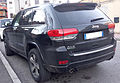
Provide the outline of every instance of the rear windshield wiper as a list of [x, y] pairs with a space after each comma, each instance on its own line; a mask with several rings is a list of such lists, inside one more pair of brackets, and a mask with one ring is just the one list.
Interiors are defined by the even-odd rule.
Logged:
[[95, 18], [97, 19], [92, 19], [91, 22], [92, 22], [104, 19], [105, 18]]

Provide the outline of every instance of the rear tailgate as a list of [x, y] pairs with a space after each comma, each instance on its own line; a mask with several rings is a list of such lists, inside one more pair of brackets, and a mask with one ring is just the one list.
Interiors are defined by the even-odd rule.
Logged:
[[[71, 40], [64, 40], [65, 44], [66, 47], [71, 57], [70, 60], [71, 58], [71, 62], [78, 61], [80, 61], [96, 57], [99, 55], [95, 54], [92, 54], [92, 50], [94, 53], [94, 51], [106, 48], [107, 47], [113, 45], [114, 41], [113, 43], [113, 34], [110, 33], [108, 27], [106, 25], [102, 24], [98, 24], [95, 26], [99, 26], [99, 28], [92, 28], [94, 25], [89, 25], [87, 26], [88, 25], [80, 26], [85, 28], [82, 30], [78, 29], [81, 27], [77, 27], [77, 28], [79, 31], [79, 32], [75, 39]], [[111, 50], [110, 50], [106, 52], [111, 52]], [[102, 56], [104, 53], [101, 54], [101, 55]], [[99, 54], [100, 56], [100, 53]], [[84, 56], [81, 56], [82, 55]]]
[[[75, 57], [74, 54], [81, 53], [83, 53], [95, 50], [102, 48], [104, 48], [106, 46], [112, 45], [113, 41], [113, 33], [110, 33], [109, 28], [108, 30], [108, 25], [105, 24], [111, 22], [111, 20], [102, 12], [97, 8], [96, 9], [95, 4], [87, 5], [85, 8], [84, 4], [80, 3], [81, 5], [76, 4], [72, 5], [73, 4], [69, 4], [69, 6], [62, 6], [62, 7], [57, 9], [57, 7], [54, 9], [57, 11], [55, 11], [61, 24], [63, 29], [70, 28], [76, 28], [79, 32], [75, 38], [71, 40], [68, 40], [64, 39], [65, 45], [68, 51], [71, 56], [71, 61], [74, 61], [72, 62], [79, 60], [90, 59], [88, 58], [97, 57], [94, 55], [88, 57], [86, 54], [84, 57], [79, 56]], [[71, 7], [70, 7], [71, 5], [73, 6]], [[90, 6], [93, 5], [95, 6]]]
[[112, 40], [111, 37], [113, 37], [113, 34], [110, 34], [108, 29], [106, 25], [102, 24], [98, 24], [96, 25], [100, 27], [98, 28], [92, 28], [93, 26], [97, 26], [95, 25], [88, 25], [80, 26], [85, 28], [83, 30], [79, 30], [79, 28], [81, 27], [77, 27], [77, 28], [79, 31], [78, 36], [77, 34], [76, 39], [70, 40], [69, 41], [65, 40], [64, 40], [66, 47], [69, 52], [70, 53], [75, 54], [73, 53], [87, 52], [91, 50], [94, 50], [108, 45], [112, 44]]

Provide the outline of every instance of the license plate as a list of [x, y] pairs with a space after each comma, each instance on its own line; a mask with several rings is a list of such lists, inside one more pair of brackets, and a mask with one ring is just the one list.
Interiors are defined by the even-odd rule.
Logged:
[[101, 37], [103, 37], [104, 33], [103, 35], [103, 31], [101, 31], [97, 32], [87, 33], [84, 34], [84, 38], [85, 40], [88, 39], [93, 39]]

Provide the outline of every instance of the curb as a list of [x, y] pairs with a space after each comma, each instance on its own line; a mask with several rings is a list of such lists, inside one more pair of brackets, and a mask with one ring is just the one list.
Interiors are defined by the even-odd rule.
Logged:
[[14, 83], [22, 83], [15, 72], [14, 71], [7, 60], [4, 56], [0, 50], [0, 58], [7, 71], [13, 82]]
[[118, 41], [120, 41], [120, 39], [116, 38], [114, 38]]

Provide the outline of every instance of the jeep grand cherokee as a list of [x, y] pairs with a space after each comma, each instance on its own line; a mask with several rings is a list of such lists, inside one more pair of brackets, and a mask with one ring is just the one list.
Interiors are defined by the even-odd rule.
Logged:
[[3, 37], [4, 37], [4, 41], [6, 53], [7, 56], [10, 56], [14, 54], [12, 53], [16, 53], [24, 57], [28, 60], [30, 70], [33, 77], [36, 81], [44, 81], [50, 78], [51, 73], [49, 72], [60, 73], [67, 72], [73, 70], [75, 70], [82, 67], [98, 63], [106, 60], [110, 60], [114, 56], [116, 45], [116, 41], [114, 38], [114, 32], [115, 24], [98, 8], [96, 3], [66, 3], [64, 4], [48, 4], [34, 7], [23, 10], [20, 11], [16, 16], [12, 22], [12, 24], [5, 29]]

